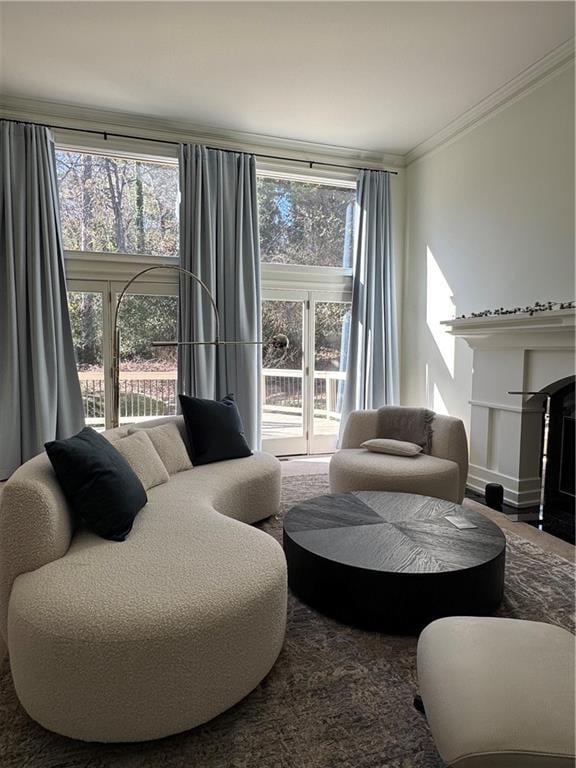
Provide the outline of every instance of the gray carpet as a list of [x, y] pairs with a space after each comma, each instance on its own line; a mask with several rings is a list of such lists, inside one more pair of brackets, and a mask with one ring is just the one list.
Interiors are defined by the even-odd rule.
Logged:
[[[0, 671], [0, 767], [7, 768], [438, 768], [442, 766], [425, 721], [411, 706], [415, 688], [415, 638], [382, 635], [348, 628], [322, 617], [290, 596], [286, 645], [274, 669], [258, 688], [236, 707], [196, 730], [157, 742], [128, 745], [99, 745], [74, 742], [47, 732], [28, 718], [16, 701], [7, 661]], [[548, 621], [573, 630], [573, 568], [568, 562], [512, 534], [508, 534], [506, 593], [498, 615]], [[283, 511], [300, 500], [327, 492], [326, 474], [286, 478], [283, 488]], [[273, 518], [261, 526], [278, 538], [281, 534], [281, 519]]]

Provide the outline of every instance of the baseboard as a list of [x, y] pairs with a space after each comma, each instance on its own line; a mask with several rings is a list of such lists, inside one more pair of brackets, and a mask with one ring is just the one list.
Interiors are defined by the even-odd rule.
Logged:
[[484, 494], [486, 483], [496, 483], [502, 485], [504, 490], [504, 502], [508, 505], [520, 509], [536, 506], [540, 503], [541, 489], [541, 481], [540, 477], [520, 479], [508, 476], [480, 466], [470, 465], [466, 486], [478, 493]]

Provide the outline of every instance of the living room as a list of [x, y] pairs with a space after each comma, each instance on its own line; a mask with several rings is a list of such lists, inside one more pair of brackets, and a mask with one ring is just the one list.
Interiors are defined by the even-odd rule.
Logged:
[[574, 765], [574, 388], [575, 384], [574, 7], [573, 2], [138, 2], [46, 2], [0, 2], [0, 760], [1, 768], [239, 766], [410, 768]]

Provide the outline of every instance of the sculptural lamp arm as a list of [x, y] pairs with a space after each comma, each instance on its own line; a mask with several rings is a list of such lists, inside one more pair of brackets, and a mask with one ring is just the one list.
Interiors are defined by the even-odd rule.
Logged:
[[128, 281], [119, 295], [114, 314], [112, 338], [113, 347], [112, 354], [112, 391], [111, 424], [113, 428], [119, 426], [120, 408], [120, 334], [118, 323], [120, 306], [124, 297], [132, 284], [145, 274], [157, 270], [172, 270], [185, 275], [195, 282], [205, 292], [209, 299], [214, 313], [216, 327], [214, 340], [191, 342], [197, 345], [210, 345], [219, 346], [220, 342], [220, 318], [214, 297], [206, 284], [194, 273], [182, 267], [174, 265], [155, 265], [142, 270], [136, 274]]

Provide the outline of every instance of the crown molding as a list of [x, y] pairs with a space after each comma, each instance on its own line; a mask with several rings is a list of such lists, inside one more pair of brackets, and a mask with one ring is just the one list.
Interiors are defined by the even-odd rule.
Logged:
[[0, 118], [55, 124], [65, 129], [90, 129], [104, 133], [133, 133], [142, 139], [164, 140], [168, 142], [188, 142], [205, 144], [225, 149], [249, 152], [256, 154], [274, 154], [284, 158], [319, 163], [325, 162], [353, 166], [360, 164], [372, 167], [401, 169], [404, 165], [404, 156], [363, 149], [290, 139], [254, 133], [207, 126], [199, 126], [184, 120], [171, 120], [139, 114], [83, 106], [74, 104], [6, 95], [1, 95], [0, 100]]
[[470, 109], [404, 155], [405, 165], [407, 166], [436, 150], [456, 140], [517, 100], [523, 97], [560, 73], [574, 66], [575, 48], [575, 38], [572, 37], [539, 60]]

